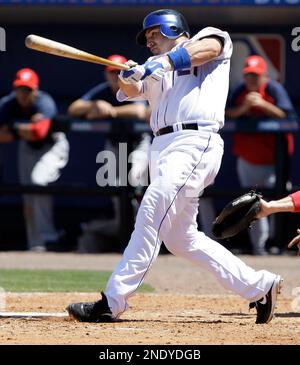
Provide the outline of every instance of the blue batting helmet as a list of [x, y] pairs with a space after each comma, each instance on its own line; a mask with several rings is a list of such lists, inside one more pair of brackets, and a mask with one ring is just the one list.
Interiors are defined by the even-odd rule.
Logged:
[[145, 33], [147, 29], [157, 26], [160, 26], [160, 30], [161, 34], [170, 39], [175, 39], [185, 33], [190, 38], [190, 31], [187, 23], [183, 15], [178, 12], [174, 10], [168, 9], [162, 9], [150, 13], [144, 18], [143, 25], [143, 30], [138, 33], [136, 37], [137, 43], [141, 45], [146, 45], [146, 40]]

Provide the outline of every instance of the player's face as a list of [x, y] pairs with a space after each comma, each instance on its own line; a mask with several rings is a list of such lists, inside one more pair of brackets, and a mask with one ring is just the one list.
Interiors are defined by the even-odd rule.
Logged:
[[146, 40], [146, 44], [149, 49], [153, 55], [159, 55], [165, 53], [169, 51], [173, 48], [175, 44], [174, 40], [170, 39], [169, 39], [161, 34], [159, 26], [158, 27], [154, 27], [147, 30], [145, 34]]
[[118, 77], [119, 71], [117, 70], [115, 71], [107, 71], [106, 70], [105, 75], [110, 87], [115, 94], [116, 94], [119, 88], [118, 81]]
[[245, 84], [248, 91], [258, 91], [261, 84], [264, 83], [265, 79], [265, 77], [266, 76], [253, 73], [249, 73], [244, 75]]
[[33, 103], [36, 96], [37, 91], [28, 87], [22, 86], [15, 88], [15, 92], [17, 101], [20, 106], [26, 108], [26, 107], [30, 107]]

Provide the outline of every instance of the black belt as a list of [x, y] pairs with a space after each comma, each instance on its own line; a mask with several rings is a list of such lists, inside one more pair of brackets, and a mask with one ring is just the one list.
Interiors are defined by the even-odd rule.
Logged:
[[155, 136], [159, 136], [170, 133], [175, 132], [181, 130], [188, 130], [186, 129], [194, 130], [198, 130], [198, 124], [196, 123], [182, 123], [180, 129], [174, 128], [174, 126], [169, 126], [159, 129], [155, 134]]

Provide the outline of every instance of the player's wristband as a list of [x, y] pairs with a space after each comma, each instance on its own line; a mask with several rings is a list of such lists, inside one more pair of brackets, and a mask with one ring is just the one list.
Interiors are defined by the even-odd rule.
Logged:
[[191, 68], [191, 61], [190, 56], [185, 48], [181, 48], [177, 50], [172, 52], [168, 52], [167, 54], [171, 61], [173, 65], [175, 71], [178, 70]]
[[38, 141], [42, 140], [46, 138], [48, 134], [52, 123], [50, 119], [43, 119], [35, 123], [30, 123], [29, 126], [31, 137], [33, 141]]

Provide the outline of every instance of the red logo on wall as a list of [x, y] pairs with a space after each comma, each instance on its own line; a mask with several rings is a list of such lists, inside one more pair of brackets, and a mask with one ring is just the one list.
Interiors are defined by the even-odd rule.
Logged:
[[257, 54], [263, 57], [267, 63], [269, 76], [274, 79], [284, 83], [285, 79], [285, 40], [281, 35], [275, 34], [230, 34], [233, 42], [233, 53], [231, 61], [230, 83], [231, 87], [241, 80], [244, 61], [245, 58], [253, 54]]

